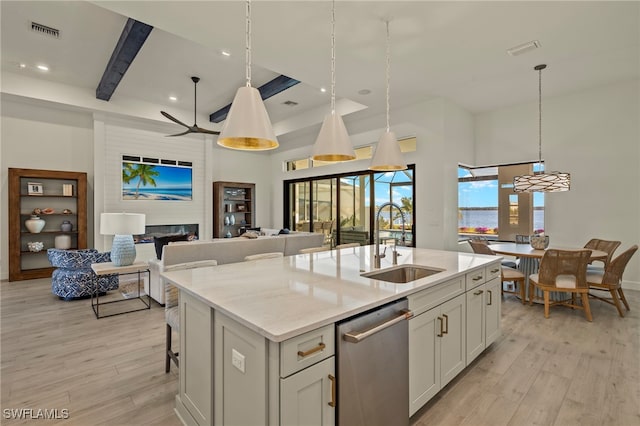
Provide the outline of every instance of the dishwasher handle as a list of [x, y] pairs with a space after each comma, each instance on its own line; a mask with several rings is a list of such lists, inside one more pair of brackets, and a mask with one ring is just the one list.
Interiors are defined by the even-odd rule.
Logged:
[[343, 337], [345, 341], [353, 343], [357, 343], [367, 338], [368, 337], [396, 324], [402, 321], [407, 320], [413, 317], [413, 312], [409, 310], [402, 310], [399, 315], [385, 322], [366, 330], [358, 332], [359, 331], [353, 332], [345, 333]]

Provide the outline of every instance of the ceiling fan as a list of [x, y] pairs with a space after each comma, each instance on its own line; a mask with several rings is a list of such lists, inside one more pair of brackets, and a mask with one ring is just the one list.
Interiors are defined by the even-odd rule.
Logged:
[[199, 77], [192, 76], [191, 79], [194, 84], [194, 126], [189, 126], [164, 111], [161, 111], [161, 114], [170, 120], [174, 122], [187, 128], [187, 130], [181, 133], [170, 135], [166, 136], [180, 136], [185, 135], [191, 133], [198, 133], [218, 135], [221, 133], [218, 131], [214, 131], [202, 128], [197, 125], [196, 118], [197, 82], [201, 81]]

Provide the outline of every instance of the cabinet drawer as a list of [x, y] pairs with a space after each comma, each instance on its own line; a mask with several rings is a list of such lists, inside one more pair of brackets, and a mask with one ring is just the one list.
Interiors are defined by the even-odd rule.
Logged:
[[466, 286], [466, 290], [469, 290], [479, 285], [483, 284], [486, 280], [485, 272], [485, 268], [481, 268], [483, 269], [476, 270], [465, 275]]
[[280, 344], [281, 358], [280, 356], [281, 363], [280, 367], [281, 373], [281, 377], [286, 377], [333, 355], [335, 351], [334, 348], [334, 324], [326, 326], [287, 340]]
[[500, 277], [501, 277], [501, 266], [499, 263], [495, 263], [486, 267], [485, 268], [485, 281], [487, 282], [495, 278]]
[[409, 309], [416, 315], [418, 315], [423, 312], [446, 301], [459, 294], [463, 293], [465, 289], [464, 285], [464, 277], [459, 277], [408, 296]]

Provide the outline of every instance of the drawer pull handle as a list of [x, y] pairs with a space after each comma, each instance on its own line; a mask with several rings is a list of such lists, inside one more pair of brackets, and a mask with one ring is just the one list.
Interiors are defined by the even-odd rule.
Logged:
[[445, 314], [441, 315], [445, 318], [446, 322], [446, 327], [444, 332], [442, 333], [444, 334], [448, 334], [448, 315]]
[[334, 407], [336, 406], [336, 380], [334, 376], [330, 374], [329, 373], [328, 378], [331, 382], [331, 401], [327, 403], [329, 406]]
[[477, 276], [471, 279], [474, 281], [477, 281], [482, 279], [483, 277], [484, 276], [480, 275], [478, 276]]
[[444, 324], [443, 319], [442, 317], [437, 317], [437, 318], [440, 323], [440, 330], [438, 335], [437, 333], [437, 337], [443, 337], [444, 332], [443, 327]]
[[492, 269], [491, 272], [493, 274], [498, 272], [501, 270], [498, 268], [494, 269]]
[[479, 290], [475, 292], [474, 291], [473, 295], [477, 295], [475, 296], [482, 294], [483, 292], [483, 290]]
[[324, 343], [320, 342], [317, 346], [313, 348], [303, 352], [304, 351], [298, 351], [297, 353], [299, 357], [303, 357], [303, 358], [315, 353], [323, 350], [326, 346]]
[[489, 298], [488, 305], [492, 305], [492, 291], [490, 290], [486, 291], [488, 292]]

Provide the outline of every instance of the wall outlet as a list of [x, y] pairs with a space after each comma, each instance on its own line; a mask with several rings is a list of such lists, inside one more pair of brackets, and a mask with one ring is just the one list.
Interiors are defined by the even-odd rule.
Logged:
[[241, 372], [245, 374], [245, 356], [241, 354], [241, 353], [234, 349], [232, 349], [232, 365]]

